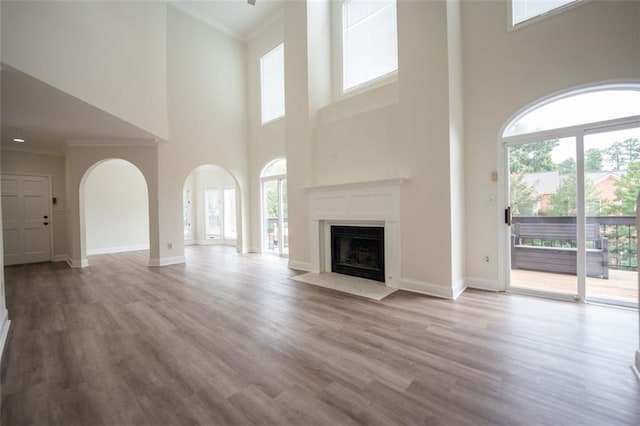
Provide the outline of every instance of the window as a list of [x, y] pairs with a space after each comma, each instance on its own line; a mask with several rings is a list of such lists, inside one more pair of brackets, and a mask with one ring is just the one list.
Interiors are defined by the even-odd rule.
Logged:
[[573, 3], [576, 3], [581, 0], [512, 0], [512, 25], [514, 26], [528, 20], [548, 13]]
[[342, 4], [342, 54], [343, 76], [343, 92], [398, 70], [397, 47], [397, 31], [396, 0], [345, 0]]
[[262, 207], [263, 229], [263, 252], [276, 254], [282, 256], [288, 256], [288, 207], [287, 198], [286, 159], [277, 159], [268, 164], [263, 170], [261, 174], [262, 188]]
[[191, 207], [190, 192], [187, 188], [187, 190], [183, 190], [183, 232], [185, 240], [189, 240], [192, 238], [191, 229]]
[[235, 188], [224, 188], [224, 239], [237, 239], [236, 218], [236, 192]]
[[640, 115], [640, 90], [610, 89], [606, 89], [576, 94], [548, 102], [526, 112], [515, 119], [506, 129], [503, 135], [505, 137], [577, 125], [614, 119], [620, 117]]
[[261, 91], [262, 125], [285, 115], [285, 93], [284, 70], [284, 44], [281, 44], [276, 47], [262, 56], [260, 61], [261, 77]]
[[207, 238], [220, 238], [222, 235], [222, 201], [220, 195], [220, 190], [217, 188], [208, 188], [205, 193], [206, 215], [206, 232]]

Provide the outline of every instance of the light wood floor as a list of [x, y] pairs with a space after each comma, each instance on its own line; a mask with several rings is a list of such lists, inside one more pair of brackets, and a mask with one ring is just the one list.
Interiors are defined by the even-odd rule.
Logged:
[[399, 291], [380, 303], [293, 281], [284, 259], [255, 255], [240, 256], [227, 246], [187, 247], [188, 264], [159, 268], [146, 268], [146, 252], [90, 257], [91, 267], [73, 271], [61, 263], [6, 267], [7, 304], [13, 321], [2, 376], [2, 425], [34, 424], [87, 425], [278, 424], [321, 425], [377, 424], [454, 425], [505, 424], [588, 425], [640, 424], [640, 385], [630, 368], [638, 342], [638, 314], [634, 311], [546, 300], [511, 294], [467, 291], [455, 303]]

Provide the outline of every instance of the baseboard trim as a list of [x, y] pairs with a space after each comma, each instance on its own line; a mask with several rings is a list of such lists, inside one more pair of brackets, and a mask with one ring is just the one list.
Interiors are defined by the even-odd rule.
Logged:
[[141, 245], [124, 246], [114, 247], [102, 248], [87, 250], [87, 255], [95, 255], [117, 253], [135, 251], [145, 250], [149, 250], [149, 244], [145, 244]]
[[65, 259], [68, 265], [72, 268], [81, 268], [88, 267], [89, 263], [87, 259], [78, 260], [74, 260], [69, 257]]
[[463, 277], [455, 283], [452, 290], [452, 299], [454, 300], [458, 298], [467, 288], [466, 281]]
[[175, 264], [186, 263], [186, 260], [184, 256], [175, 256], [177, 257], [172, 257], [157, 259], [150, 259], [148, 263], [148, 266], [153, 267], [158, 267], [171, 265]]
[[401, 278], [400, 281], [399, 289], [435, 297], [447, 299], [454, 299], [453, 295], [454, 295], [453, 289], [449, 287], [444, 287], [440, 285], [415, 280], [411, 279]]
[[493, 280], [473, 277], [466, 277], [465, 280], [466, 287], [476, 289], [496, 292], [501, 291], [497, 280]]
[[52, 262], [62, 262], [67, 261], [68, 256], [67, 254], [64, 254], [60, 255], [54, 255], [52, 259]]
[[635, 354], [635, 365], [632, 365], [632, 368], [638, 380], [640, 381], [640, 350], [637, 350]]
[[2, 357], [6, 344], [10, 326], [11, 322], [8, 318], [8, 312], [5, 308], [2, 314], [2, 319], [1, 323], [2, 323], [0, 331], [0, 360]]
[[288, 262], [288, 268], [301, 271], [310, 272], [311, 270], [311, 264], [307, 262], [294, 261], [290, 260]]

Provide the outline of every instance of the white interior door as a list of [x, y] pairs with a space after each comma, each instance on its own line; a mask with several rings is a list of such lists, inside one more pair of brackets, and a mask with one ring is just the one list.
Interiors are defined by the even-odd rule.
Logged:
[[2, 175], [1, 181], [4, 251], [4, 264], [9, 265], [49, 261], [51, 260], [50, 232], [51, 215], [49, 207], [49, 177], [13, 175]]

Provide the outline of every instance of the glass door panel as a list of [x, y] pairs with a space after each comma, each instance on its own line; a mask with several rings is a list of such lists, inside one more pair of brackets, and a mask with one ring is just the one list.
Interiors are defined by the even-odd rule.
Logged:
[[603, 133], [586, 135], [584, 140], [585, 164], [585, 180], [584, 187], [587, 222], [586, 238], [587, 250], [587, 266], [586, 293], [587, 299], [637, 307], [638, 297], [637, 272], [637, 251], [638, 231], [636, 225], [636, 200], [640, 187], [640, 127]]
[[288, 214], [287, 181], [285, 177], [284, 179], [280, 179], [280, 188], [281, 212], [282, 221], [281, 228], [282, 232], [281, 239], [282, 243], [281, 248], [281, 254], [288, 255], [289, 250], [288, 241]]
[[268, 253], [279, 253], [279, 203], [278, 180], [268, 180], [263, 182], [263, 214], [264, 222], [263, 249]]
[[226, 239], [237, 239], [236, 218], [236, 192], [235, 188], [225, 188], [224, 191], [224, 237]]
[[510, 228], [510, 288], [527, 291], [550, 293], [573, 297], [578, 295], [577, 265], [578, 261], [577, 228], [577, 179], [576, 142], [574, 137], [507, 146], [509, 174], [509, 200], [512, 224]]

